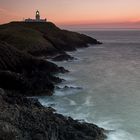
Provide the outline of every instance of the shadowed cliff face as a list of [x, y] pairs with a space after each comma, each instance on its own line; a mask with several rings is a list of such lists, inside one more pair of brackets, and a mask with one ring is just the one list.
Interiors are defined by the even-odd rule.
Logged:
[[42, 94], [51, 95], [54, 89], [54, 83], [61, 82], [61, 79], [60, 79], [56, 77], [52, 75], [59, 72], [66, 72], [66, 70], [64, 70], [64, 68], [58, 66], [52, 63], [42, 59], [36, 58], [28, 54], [29, 53], [22, 52], [18, 50], [12, 46], [7, 44], [7, 43], [0, 42], [0, 87], [5, 88], [3, 89], [14, 90], [19, 91], [19, 93], [30, 95]]
[[36, 100], [34, 99], [29, 99], [19, 96], [7, 96], [5, 92], [1, 88], [0, 91], [0, 121], [0, 139], [3, 140], [10, 140], [8, 139], [15, 140], [73, 140], [101, 140], [105, 139], [104, 130], [100, 128], [95, 125], [86, 123], [81, 123], [69, 117], [65, 117], [59, 114], [55, 113], [53, 109], [44, 107]]
[[44, 91], [46, 95], [50, 95], [53, 90], [54, 86], [53, 84], [62, 80], [53, 76], [54, 73], [59, 72], [65, 72], [64, 68], [57, 67], [56, 65], [41, 59], [38, 59], [26, 53], [24, 53], [16, 49], [12, 46], [6, 43], [0, 42], [0, 87], [3, 87], [6, 91], [0, 88], [0, 139], [3, 140], [54, 140], [82, 140], [80, 139], [87, 140], [105, 140], [104, 130], [93, 124], [85, 123], [86, 122], [81, 123], [69, 117], [65, 117], [61, 115], [54, 112], [54, 109], [50, 108], [43, 107], [36, 99], [25, 98], [22, 94], [29, 96], [30, 95], [41, 95]]
[[54, 89], [54, 84], [62, 81], [62, 80], [52, 75], [61, 72], [67, 72], [62, 68], [58, 67], [54, 64], [42, 59], [37, 58], [36, 56], [42, 56], [40, 55], [50, 56], [54, 55], [53, 60], [57, 61], [73, 59], [71, 56], [67, 55], [65, 51], [70, 50], [76, 50], [77, 47], [87, 47], [87, 44], [98, 44], [98, 41], [90, 37], [81, 34], [60, 29], [53, 24], [49, 22], [45, 23], [33, 23], [15, 22], [3, 25], [0, 25], [0, 87], [11, 90], [18, 90], [24, 94], [31, 95], [36, 95], [36, 93], [51, 95]]

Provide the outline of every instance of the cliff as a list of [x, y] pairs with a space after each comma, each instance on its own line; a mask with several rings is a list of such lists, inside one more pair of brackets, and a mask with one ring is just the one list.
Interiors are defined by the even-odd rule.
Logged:
[[64, 51], [70, 51], [75, 50], [79, 47], [86, 47], [90, 44], [98, 44], [99, 42], [95, 39], [78, 33], [62, 30], [57, 27], [52, 23], [32, 23], [14, 22], [4, 25], [0, 25], [0, 139], [3, 140], [57, 140], [82, 140], [101, 140], [105, 139], [104, 130], [93, 124], [86, 123], [80, 122], [69, 117], [65, 117], [59, 114], [55, 113], [54, 109], [45, 107], [40, 104], [36, 99], [27, 98], [26, 96], [43, 95], [52, 95], [54, 88], [55, 84], [63, 80], [56, 76], [57, 73], [61, 73], [68, 72], [67, 70], [52, 63], [41, 57], [40, 56], [50, 57], [54, 60], [73, 59]]
[[42, 59], [36, 56], [44, 56], [47, 58], [51, 56], [52, 59], [56, 61], [74, 59], [65, 52], [67, 51], [74, 50], [79, 47], [86, 47], [90, 44], [98, 44], [99, 42], [95, 39], [92, 38], [85, 35], [60, 29], [51, 22], [41, 23], [35, 23], [15, 22], [11, 22], [11, 23], [0, 25], [0, 87], [10, 90], [18, 90], [21, 94], [32, 95], [43, 94], [45, 93], [49, 95], [53, 93], [54, 88], [54, 84], [63, 81], [57, 77], [52, 75], [61, 72], [67, 72], [62, 68], [58, 67], [54, 64]]
[[0, 139], [3, 140], [73, 140], [101, 140], [105, 139], [104, 130], [95, 125], [83, 122], [80, 122], [69, 117], [65, 117], [59, 114], [55, 113], [55, 111], [51, 108], [44, 107], [35, 99], [28, 99], [24, 97], [18, 96], [7, 96], [5, 92], [1, 88], [0, 90]]
[[34, 23], [16, 22], [11, 22], [11, 23], [3, 25], [0, 26], [0, 40], [12, 45], [15, 47], [20, 50], [25, 51], [33, 55], [49, 55], [61, 53], [64, 53], [64, 51], [72, 51], [79, 47], [87, 47], [89, 43], [90, 44], [97, 44], [101, 43], [97, 41], [97, 40], [82, 34], [77, 33], [59, 29], [57, 26], [50, 22], [42, 23]]
[[17, 92], [19, 94], [25, 94], [29, 96], [32, 95], [40, 95], [42, 94], [51, 95], [54, 89], [54, 84], [62, 81], [61, 80], [61, 79], [53, 75], [59, 72], [62, 73], [67, 72], [65, 69], [45, 60], [31, 56], [30, 54], [23, 52], [6, 43], [2, 42], [0, 42], [0, 87], [5, 89], [8, 90]]

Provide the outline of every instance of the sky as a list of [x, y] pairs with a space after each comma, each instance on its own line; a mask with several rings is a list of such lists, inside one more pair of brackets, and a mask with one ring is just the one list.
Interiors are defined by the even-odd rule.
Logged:
[[83, 27], [84, 25], [88, 27], [103, 28], [101, 27], [112, 28], [114, 27], [119, 28], [140, 28], [140, 0], [0, 0], [0, 24], [6, 23], [10, 21], [18, 20], [22, 20], [26, 18], [34, 18], [36, 9], [37, 10], [39, 10], [42, 18], [46, 18], [50, 21], [54, 22], [58, 25], [65, 27]]

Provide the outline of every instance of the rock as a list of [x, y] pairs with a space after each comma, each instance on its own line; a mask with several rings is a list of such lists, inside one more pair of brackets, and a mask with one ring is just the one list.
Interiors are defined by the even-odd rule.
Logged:
[[16, 140], [20, 139], [21, 136], [17, 136], [20, 135], [19, 133], [21, 131], [19, 130], [14, 126], [7, 122], [3, 122], [5, 121], [1, 122], [0, 123], [0, 139], [3, 140]]
[[1, 88], [0, 89], [0, 95], [5, 95], [5, 91]]
[[53, 61], [64, 61], [67, 60], [65, 61], [72, 60], [75, 58], [67, 54], [61, 54], [59, 55], [58, 55], [52, 58]]
[[78, 89], [79, 90], [83, 88], [81, 87], [76, 87], [70, 86], [66, 86], [62, 89]]
[[40, 104], [37, 100], [38, 99], [26, 99], [28, 98], [22, 96], [18, 96], [0, 95], [0, 139], [3, 140], [10, 140], [8, 139], [15, 140], [56, 140], [54, 139], [61, 140], [92, 140], [103, 140], [107, 137], [104, 134], [104, 129], [100, 128], [96, 125], [83, 122], [82, 123], [69, 117], [64, 117], [63, 115], [55, 113], [55, 109], [45, 107]]
[[83, 87], [79, 87], [67, 86], [67, 85], [63, 87], [62, 88], [58, 86], [54, 87], [57, 89], [62, 90], [68, 90], [72, 89], [81, 90], [82, 88]]
[[8, 90], [17, 91], [18, 94], [22, 94], [30, 96], [31, 95], [52, 95], [54, 88], [54, 84], [58, 83], [62, 81], [63, 80], [59, 78], [55, 76], [54, 75], [54, 74], [59, 73], [64, 73], [68, 71], [63, 68], [64, 67], [58, 67], [57, 65], [42, 59], [36, 58], [26, 53], [20, 51], [16, 49], [12, 46], [6, 43], [2, 42], [0, 42], [0, 87]]
[[58, 60], [66, 59], [70, 59], [71, 57], [65, 54], [65, 51], [72, 51], [79, 47], [88, 47], [88, 44], [100, 44], [97, 40], [92, 38], [85, 35], [60, 29], [53, 24], [49, 22], [45, 23], [33, 23], [15, 22], [4, 25], [0, 25], [0, 88], [2, 88], [6, 91], [0, 90], [0, 140], [67, 140], [103, 140], [106, 138], [104, 134], [105, 131], [97, 126], [96, 125], [83, 122], [76, 121], [69, 117], [64, 117], [63, 115], [56, 113], [54, 109], [45, 107], [40, 104], [36, 99], [27, 98], [24, 96], [45, 95], [52, 95], [54, 88], [54, 84], [58, 83], [63, 80], [55, 76], [55, 74], [69, 72], [62, 67], [58, 67], [57, 65], [40, 58], [39, 56], [45, 55], [50, 56], [64, 54], [56, 58]]

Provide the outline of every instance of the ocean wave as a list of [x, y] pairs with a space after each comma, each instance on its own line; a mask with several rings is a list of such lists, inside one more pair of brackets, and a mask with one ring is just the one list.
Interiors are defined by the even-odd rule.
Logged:
[[129, 133], [120, 129], [120, 130], [113, 131], [108, 134], [108, 136], [107, 140], [135, 140], [133, 136]]
[[94, 106], [93, 102], [91, 101], [92, 97], [91, 96], [87, 96], [85, 102], [82, 104], [85, 106], [89, 106], [87, 107]]
[[57, 96], [66, 96], [76, 94], [80, 91], [76, 89], [67, 90], [63, 89], [64, 90], [55, 90], [54, 95]]

